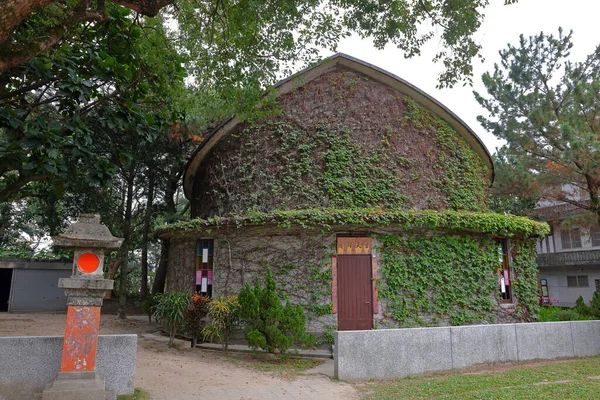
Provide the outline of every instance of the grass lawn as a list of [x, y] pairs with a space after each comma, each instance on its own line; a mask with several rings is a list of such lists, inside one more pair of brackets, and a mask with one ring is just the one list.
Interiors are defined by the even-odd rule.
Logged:
[[370, 382], [359, 385], [359, 389], [365, 393], [365, 399], [527, 399], [600, 399], [600, 357], [590, 357], [571, 361], [532, 366], [525, 366], [487, 371], [480, 373], [456, 373], [439, 376], [401, 379], [396, 381]]
[[134, 393], [135, 394], [130, 395], [126, 395], [118, 396], [118, 400], [148, 400], [151, 398], [149, 393], [140, 388], [135, 388]]

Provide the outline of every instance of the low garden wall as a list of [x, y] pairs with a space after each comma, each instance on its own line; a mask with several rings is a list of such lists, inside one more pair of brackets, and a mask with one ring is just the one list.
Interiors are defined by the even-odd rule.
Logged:
[[[62, 352], [63, 336], [28, 336], [26, 337], [0, 337], [0, 400], [11, 400], [32, 399], [41, 394], [46, 385], [54, 381], [59, 371]], [[122, 335], [100, 335], [97, 348], [96, 372], [106, 380], [106, 389], [114, 391], [117, 395], [130, 394], [134, 393], [134, 381], [136, 364], [137, 342], [137, 335], [131, 334]]]
[[335, 333], [335, 377], [344, 380], [379, 379], [392, 379], [429, 373], [463, 369], [479, 364], [523, 361], [600, 355], [600, 321], [574, 321], [566, 322], [532, 323], [462, 326], [450, 327], [377, 330], [363, 331], [340, 331]]

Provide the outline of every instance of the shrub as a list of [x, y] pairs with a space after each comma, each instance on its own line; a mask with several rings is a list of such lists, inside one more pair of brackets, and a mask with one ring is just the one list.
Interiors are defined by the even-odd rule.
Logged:
[[579, 315], [584, 317], [589, 316], [591, 316], [591, 312], [590, 307], [587, 306], [582, 296], [579, 296], [576, 301], [576, 303], [574, 309]]
[[182, 326], [184, 322], [184, 316], [189, 307], [191, 300], [189, 293], [176, 291], [172, 291], [167, 293], [155, 296], [157, 299], [153, 314], [158, 322], [164, 325], [167, 329], [169, 333], [169, 346], [173, 345], [174, 338], [177, 332]]
[[218, 340], [223, 346], [225, 353], [228, 349], [229, 341], [232, 333], [239, 324], [240, 303], [235, 295], [230, 297], [220, 297], [211, 301], [208, 306], [208, 314], [211, 319], [211, 323], [202, 330], [202, 334], [206, 341], [211, 341]]
[[590, 307], [591, 315], [596, 318], [600, 319], [600, 292], [596, 291], [595, 291], [592, 298], [590, 305]]
[[207, 316], [209, 309], [210, 298], [194, 293], [192, 296], [189, 308], [185, 313], [185, 326], [186, 332], [192, 339], [192, 347], [196, 347], [197, 339], [202, 336], [202, 319]]
[[283, 307], [282, 300], [278, 295], [276, 289], [276, 283], [269, 267], [267, 268], [263, 289], [257, 277], [253, 287], [246, 283], [239, 295], [241, 306], [240, 316], [245, 324], [246, 338], [250, 347], [254, 349], [260, 348], [271, 353], [278, 351], [282, 354], [290, 348], [294, 342], [302, 340], [305, 334], [306, 319], [303, 310], [300, 305], [291, 305], [288, 300]]

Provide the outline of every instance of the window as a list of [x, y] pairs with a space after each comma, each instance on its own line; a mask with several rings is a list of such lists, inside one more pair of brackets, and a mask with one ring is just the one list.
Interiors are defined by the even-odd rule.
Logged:
[[597, 247], [595, 246], [600, 246], [600, 227], [599, 229], [598, 227], [591, 231], [592, 242], [592, 246]]
[[507, 245], [507, 240], [498, 240], [498, 251], [500, 267], [499, 272], [499, 277], [498, 277], [500, 288], [501, 298], [503, 303], [508, 303], [512, 302], [511, 287], [511, 281], [509, 263]]
[[543, 304], [549, 304], [550, 301], [549, 296], [548, 284], [546, 279], [540, 279], [539, 283], [540, 285], [540, 297]]
[[589, 285], [588, 280], [588, 276], [567, 276], [567, 286], [570, 287], [588, 287]]
[[196, 292], [202, 295], [212, 297], [213, 271], [214, 245], [214, 240], [199, 240], [197, 243], [196, 270]]
[[581, 238], [579, 229], [573, 229], [571, 230], [565, 230], [561, 231], [561, 240], [562, 248], [564, 249], [581, 248], [582, 246], [581, 242]]
[[595, 290], [599, 292], [600, 292], [600, 279], [596, 279], [595, 282]]

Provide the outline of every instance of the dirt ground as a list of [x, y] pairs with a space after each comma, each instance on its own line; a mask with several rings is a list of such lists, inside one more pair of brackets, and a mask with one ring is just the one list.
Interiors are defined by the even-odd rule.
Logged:
[[[148, 391], [154, 400], [230, 399], [248, 400], [253, 399], [356, 399], [361, 396], [351, 385], [334, 381], [323, 375], [285, 375], [276, 371], [265, 372], [252, 369], [247, 362], [239, 362], [239, 357], [224, 357], [219, 352], [197, 349], [191, 349], [181, 342], [179, 348], [168, 348], [165, 339], [156, 333], [158, 327], [154, 324], [149, 324], [146, 316], [134, 316], [122, 321], [111, 315], [104, 315], [101, 320], [100, 334], [110, 334], [133, 333], [138, 334], [138, 348], [135, 386]], [[0, 336], [17, 336], [60, 335], [64, 333], [65, 314], [14, 314], [0, 313]]]

